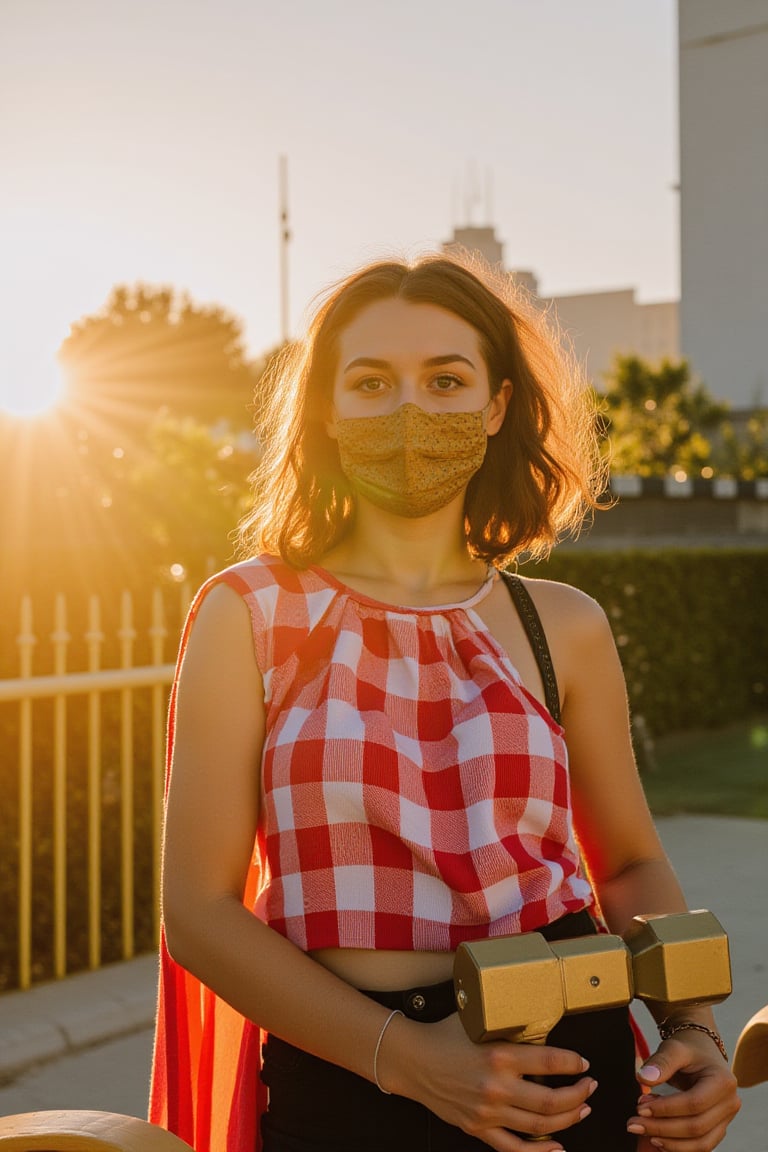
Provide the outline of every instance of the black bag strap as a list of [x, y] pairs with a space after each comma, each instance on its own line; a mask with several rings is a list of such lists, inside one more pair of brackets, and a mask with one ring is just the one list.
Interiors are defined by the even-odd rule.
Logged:
[[508, 572], [501, 572], [501, 576], [506, 584], [527, 636], [541, 675], [544, 688], [546, 706], [556, 723], [561, 723], [560, 699], [558, 687], [551, 655], [539, 614], [528, 591], [520, 577]]

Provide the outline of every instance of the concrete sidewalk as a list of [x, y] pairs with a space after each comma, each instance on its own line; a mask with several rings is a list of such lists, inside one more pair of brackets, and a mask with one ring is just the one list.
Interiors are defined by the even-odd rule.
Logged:
[[[145, 1116], [156, 986], [156, 957], [148, 956], [0, 998], [0, 1114], [54, 1107], [93, 1108]], [[692, 908], [709, 907], [722, 922], [730, 937], [734, 984], [733, 995], [715, 1010], [729, 1053], [748, 1018], [768, 1000], [768, 822], [708, 817], [678, 817], [657, 821], [660, 833]], [[768, 1083], [743, 1092], [744, 1106], [721, 1147], [722, 1152], [768, 1152], [768, 1087]], [[637, 1014], [652, 1044], [656, 1029], [642, 1006]]]
[[27, 991], [7, 993], [0, 998], [0, 1084], [12, 1081], [35, 1065], [57, 1059], [111, 1040], [150, 1028], [153, 1022], [156, 999], [157, 959], [153, 954], [122, 963], [113, 964], [96, 971], [77, 974], [60, 981], [39, 985]]

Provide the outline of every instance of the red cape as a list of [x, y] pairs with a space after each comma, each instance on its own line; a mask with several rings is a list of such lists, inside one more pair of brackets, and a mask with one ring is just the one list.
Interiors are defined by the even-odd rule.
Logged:
[[[172, 959], [166, 946], [165, 933], [161, 929], [159, 987], [154, 1052], [150, 1091], [149, 1120], [179, 1136], [198, 1152], [240, 1152], [244, 1149], [261, 1151], [259, 1118], [266, 1105], [266, 1088], [260, 1082], [262, 1032]], [[174, 739], [178, 674], [185, 651], [191, 626], [210, 582], [198, 593], [192, 605], [182, 635], [175, 678], [170, 697], [166, 765], [166, 794]], [[260, 861], [254, 852], [247, 876], [244, 904], [252, 909], [261, 884]]]

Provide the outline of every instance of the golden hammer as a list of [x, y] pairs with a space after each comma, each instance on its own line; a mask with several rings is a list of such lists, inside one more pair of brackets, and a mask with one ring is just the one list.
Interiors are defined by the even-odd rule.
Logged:
[[661, 1005], [714, 1004], [727, 998], [732, 989], [728, 937], [715, 916], [707, 910], [635, 917], [623, 937], [601, 934], [548, 943], [540, 933], [535, 932], [462, 943], [457, 950], [454, 963], [454, 984], [459, 1014], [468, 1036], [475, 1042], [499, 1039], [542, 1043], [562, 1015], [626, 1005], [635, 997]]

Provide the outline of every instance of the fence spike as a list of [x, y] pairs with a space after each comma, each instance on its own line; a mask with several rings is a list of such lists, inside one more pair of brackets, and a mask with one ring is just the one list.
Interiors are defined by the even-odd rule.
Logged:
[[88, 629], [84, 636], [88, 650], [89, 671], [99, 671], [101, 648], [105, 639], [105, 635], [101, 627], [101, 608], [99, 596], [94, 594], [89, 597], [88, 606]]
[[59, 675], [64, 674], [66, 667], [66, 652], [71, 636], [67, 629], [67, 608], [65, 596], [61, 592], [55, 596], [54, 620], [54, 629], [50, 637], [54, 651], [54, 674]]
[[152, 594], [151, 617], [151, 625], [149, 629], [149, 635], [151, 639], [152, 660], [153, 664], [161, 664], [163, 659], [163, 648], [168, 631], [165, 625], [165, 612], [162, 591], [159, 587], [155, 587]]
[[20, 632], [17, 638], [20, 658], [20, 675], [23, 677], [32, 675], [32, 655], [37, 639], [33, 631], [33, 614], [32, 599], [28, 594], [22, 598], [20, 609]]

